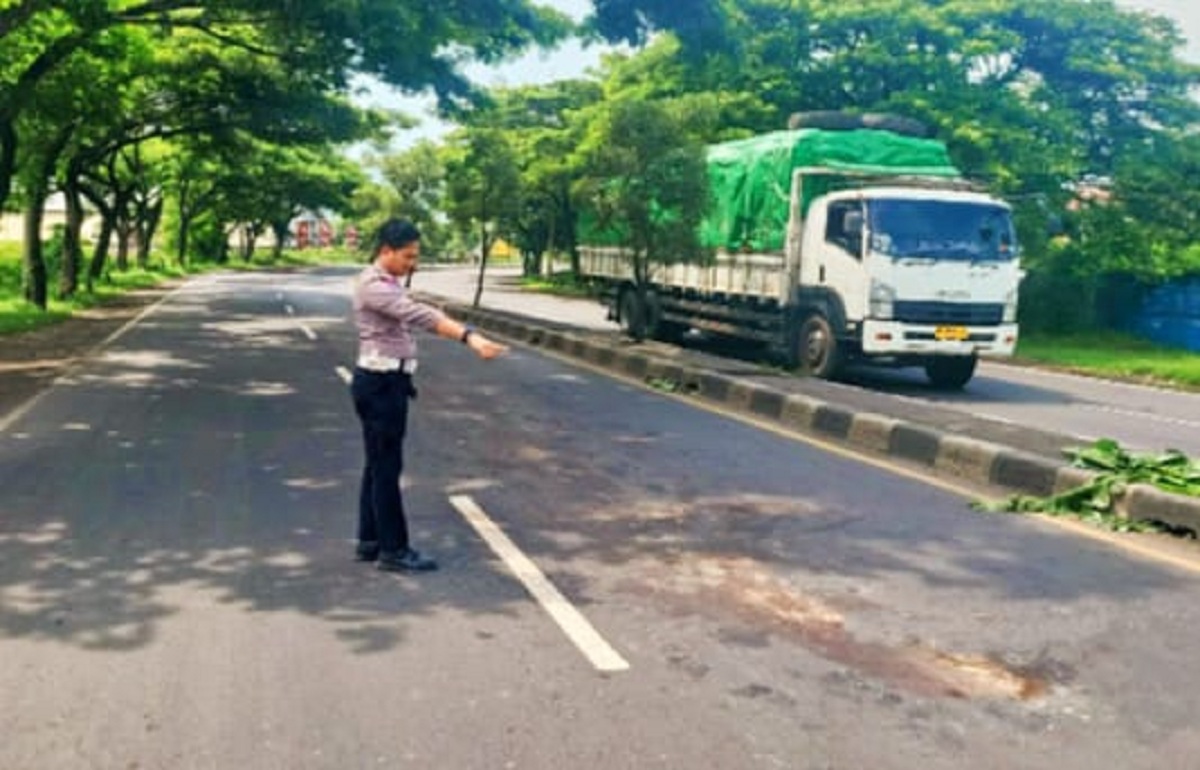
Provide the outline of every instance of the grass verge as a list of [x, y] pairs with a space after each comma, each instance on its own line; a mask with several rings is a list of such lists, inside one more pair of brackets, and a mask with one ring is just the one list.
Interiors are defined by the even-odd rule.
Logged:
[[1016, 362], [1050, 366], [1080, 373], [1138, 382], [1163, 384], [1189, 390], [1200, 391], [1200, 353], [1179, 349], [1165, 347], [1127, 335], [1111, 333], [1095, 333], [1064, 336], [1031, 335], [1022, 338], [1017, 349]]

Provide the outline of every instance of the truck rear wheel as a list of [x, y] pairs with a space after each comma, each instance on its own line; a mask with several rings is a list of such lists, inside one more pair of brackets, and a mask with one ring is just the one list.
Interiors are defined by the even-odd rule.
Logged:
[[924, 366], [928, 378], [932, 384], [939, 389], [954, 390], [962, 389], [972, 378], [977, 365], [977, 356], [947, 356], [929, 359]]
[[801, 326], [797, 341], [796, 359], [797, 367], [802, 373], [824, 379], [832, 379], [841, 368], [841, 352], [836, 335], [829, 321], [823, 315], [815, 314], [808, 317]]

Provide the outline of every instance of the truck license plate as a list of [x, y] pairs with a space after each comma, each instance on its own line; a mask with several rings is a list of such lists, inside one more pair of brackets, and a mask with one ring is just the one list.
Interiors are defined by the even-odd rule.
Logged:
[[940, 326], [935, 328], [934, 336], [937, 341], [965, 341], [969, 336], [967, 328], [962, 326]]

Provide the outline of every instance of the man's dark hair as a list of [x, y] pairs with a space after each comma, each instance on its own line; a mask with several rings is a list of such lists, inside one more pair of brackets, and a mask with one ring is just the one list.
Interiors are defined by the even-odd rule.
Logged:
[[374, 254], [378, 255], [379, 251], [384, 247], [399, 249], [421, 239], [421, 234], [417, 227], [411, 222], [405, 219], [393, 218], [383, 223], [378, 230], [375, 239]]

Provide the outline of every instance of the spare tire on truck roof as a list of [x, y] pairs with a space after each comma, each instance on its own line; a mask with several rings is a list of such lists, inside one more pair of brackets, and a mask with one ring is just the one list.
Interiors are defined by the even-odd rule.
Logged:
[[871, 113], [855, 114], [837, 111], [810, 111], [793, 113], [788, 120], [788, 128], [792, 130], [806, 128], [838, 131], [864, 129], [886, 130], [901, 135], [919, 138], [929, 138], [932, 134], [927, 125], [921, 121], [901, 116], [883, 113]]

